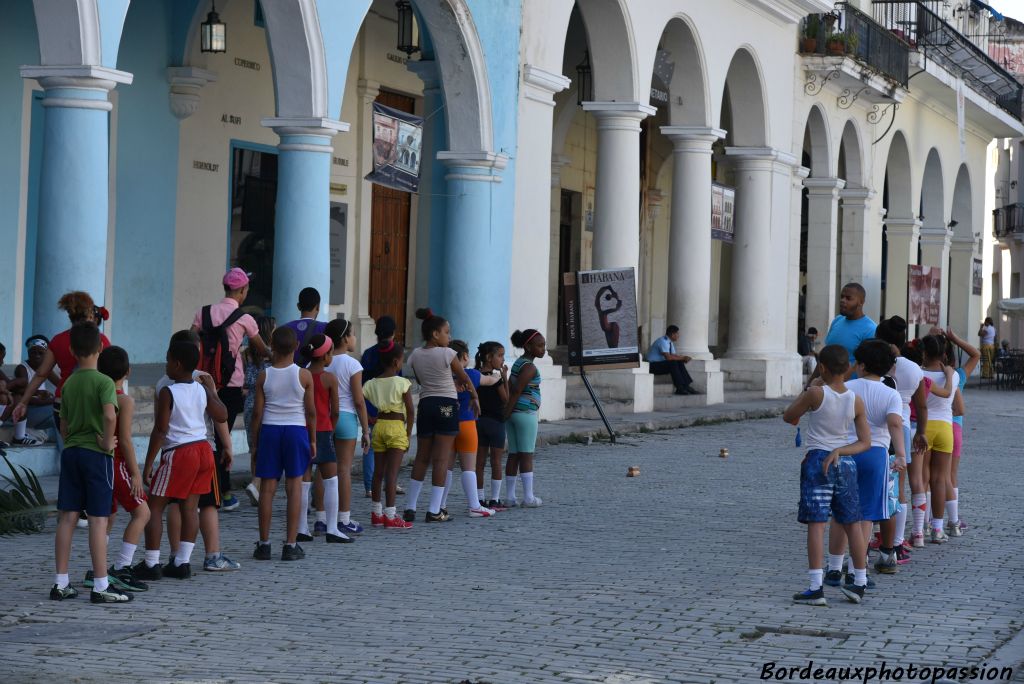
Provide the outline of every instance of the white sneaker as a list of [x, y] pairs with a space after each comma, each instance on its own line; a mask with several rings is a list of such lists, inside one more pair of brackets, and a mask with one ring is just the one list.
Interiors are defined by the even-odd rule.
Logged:
[[259, 491], [257, 487], [251, 482], [245, 487], [245, 491], [248, 496], [250, 500], [251, 505], [258, 506], [259, 500]]
[[491, 517], [495, 512], [494, 510], [481, 506], [480, 508], [474, 509], [469, 509], [468, 517], [475, 518], [484, 518]]
[[531, 500], [525, 501], [520, 505], [525, 508], [536, 508], [541, 507], [542, 501], [540, 497], [535, 497]]

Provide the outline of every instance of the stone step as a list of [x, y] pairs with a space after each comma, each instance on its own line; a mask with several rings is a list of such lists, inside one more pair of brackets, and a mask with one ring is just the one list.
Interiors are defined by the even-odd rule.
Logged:
[[[654, 405], [655, 411], [662, 412], [671, 412], [689, 408], [701, 407], [705, 406], [705, 400], [703, 396], [683, 395], [671, 395], [655, 396]], [[737, 403], [764, 400], [764, 392], [756, 390], [728, 392], [725, 395], [725, 403]]]

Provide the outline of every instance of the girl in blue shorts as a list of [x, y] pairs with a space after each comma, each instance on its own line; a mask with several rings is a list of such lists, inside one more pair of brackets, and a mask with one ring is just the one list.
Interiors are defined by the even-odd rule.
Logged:
[[516, 474], [520, 475], [524, 490], [523, 507], [536, 508], [542, 504], [542, 500], [534, 495], [533, 487], [534, 481], [533, 458], [538, 430], [538, 413], [541, 402], [540, 384], [541, 380], [540, 373], [534, 362], [545, 355], [546, 340], [537, 330], [528, 329], [524, 331], [517, 330], [510, 336], [514, 347], [523, 349], [524, 354], [513, 365], [509, 379], [509, 395], [504, 413], [508, 443], [508, 455], [505, 473], [508, 505], [515, 505], [515, 490]]

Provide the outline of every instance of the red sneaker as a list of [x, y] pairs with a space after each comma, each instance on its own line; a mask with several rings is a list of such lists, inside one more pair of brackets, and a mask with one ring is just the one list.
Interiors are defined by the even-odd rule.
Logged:
[[912, 550], [913, 548], [910, 542], [906, 539], [905, 538], [902, 542], [901, 546], [904, 550], [906, 552], [909, 554]]
[[371, 513], [371, 526], [385, 526], [385, 522], [386, 518], [381, 514]]
[[880, 547], [880, 533], [875, 533], [872, 538], [869, 542], [868, 547], [872, 550], [878, 550]]
[[384, 518], [383, 526], [387, 529], [409, 529], [413, 527], [412, 523], [404, 521], [401, 517], [397, 516], [393, 518]]

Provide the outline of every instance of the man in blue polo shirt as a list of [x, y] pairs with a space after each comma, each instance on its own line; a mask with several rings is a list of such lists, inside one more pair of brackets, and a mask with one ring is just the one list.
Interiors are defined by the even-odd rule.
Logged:
[[319, 292], [314, 287], [306, 287], [301, 290], [298, 298], [297, 307], [300, 313], [300, 318], [286, 323], [285, 326], [291, 328], [295, 331], [298, 342], [298, 346], [294, 354], [294, 363], [304, 368], [307, 364], [306, 359], [302, 357], [299, 350], [313, 335], [323, 333], [327, 322], [316, 320], [320, 312], [321, 297]]
[[679, 337], [679, 326], [671, 325], [666, 329], [666, 334], [653, 342], [647, 356], [651, 373], [657, 375], [671, 375], [676, 395], [687, 395], [700, 394], [692, 386], [692, 379], [685, 367], [685, 363], [691, 360], [691, 357], [677, 354], [674, 343]]
[[825, 346], [836, 344], [844, 347], [848, 351], [851, 371], [855, 364], [854, 353], [861, 342], [874, 337], [877, 324], [863, 312], [866, 295], [865, 289], [858, 283], [853, 282], [845, 285], [841, 291], [839, 305], [839, 314], [832, 322], [824, 342]]

